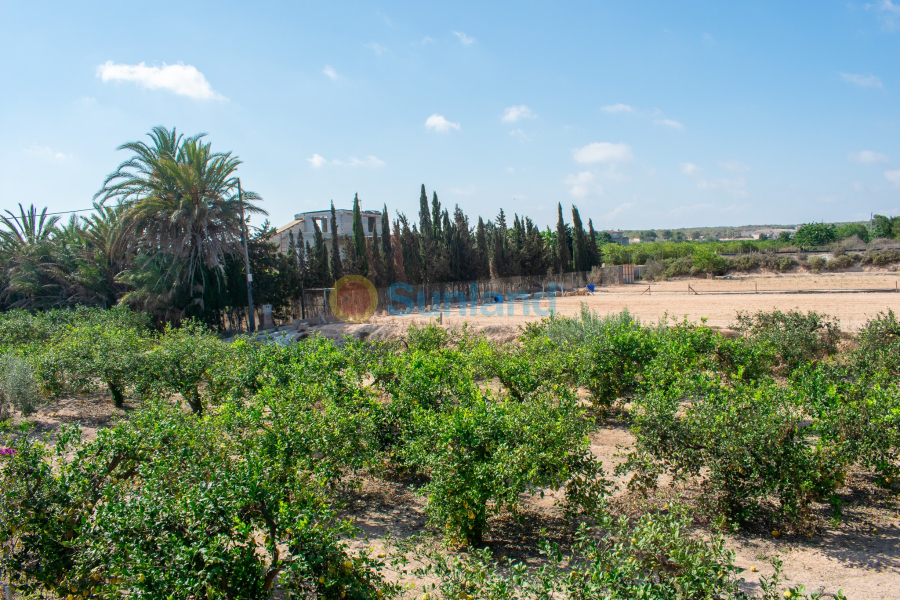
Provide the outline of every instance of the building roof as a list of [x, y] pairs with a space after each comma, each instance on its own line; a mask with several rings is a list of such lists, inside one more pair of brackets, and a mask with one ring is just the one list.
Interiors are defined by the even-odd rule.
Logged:
[[[330, 213], [331, 209], [327, 208], [328, 209], [313, 211], [307, 211], [295, 214], [295, 219], [301, 218], [301, 215], [309, 215], [323, 213]], [[380, 215], [382, 211], [374, 210], [361, 210], [361, 213], [374, 214]], [[349, 209], [335, 208], [336, 212], [352, 213], [352, 208]]]
[[305, 219], [301, 218], [296, 218], [287, 224], [277, 228], [275, 233], [281, 233], [292, 228], [301, 223]]

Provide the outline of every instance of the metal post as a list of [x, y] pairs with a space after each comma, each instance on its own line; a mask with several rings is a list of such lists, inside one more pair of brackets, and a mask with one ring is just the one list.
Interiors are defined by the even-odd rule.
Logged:
[[241, 183], [239, 177], [237, 181], [238, 185], [241, 226], [241, 240], [243, 248], [246, 276], [248, 303], [249, 330], [252, 332], [256, 330], [255, 321], [255, 317], [252, 296], [252, 274], [250, 270], [248, 247], [248, 234], [246, 231], [246, 223], [244, 217], [244, 209], [243, 205]]

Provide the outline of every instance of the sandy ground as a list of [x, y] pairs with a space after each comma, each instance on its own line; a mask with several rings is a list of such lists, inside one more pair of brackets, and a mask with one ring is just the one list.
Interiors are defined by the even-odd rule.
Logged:
[[[882, 271], [832, 274], [759, 275], [733, 279], [693, 279], [598, 288], [593, 295], [555, 298], [552, 307], [546, 299], [539, 302], [541, 313], [536, 314], [534, 301], [508, 303], [467, 307], [463, 316], [459, 308], [445, 309], [440, 321], [446, 326], [467, 324], [498, 342], [513, 340], [525, 323], [538, 321], [549, 313], [550, 307], [559, 315], [577, 316], [583, 303], [600, 314], [616, 313], [626, 309], [643, 321], [656, 322], [665, 317], [698, 321], [705, 318], [712, 327], [727, 328], [733, 324], [738, 311], [800, 310], [821, 312], [839, 319], [843, 331], [857, 331], [869, 319], [886, 310], [900, 311], [900, 291], [888, 292], [874, 290], [900, 290], [900, 273], [886, 273]], [[360, 324], [333, 324], [312, 329], [331, 338], [346, 334], [382, 338], [400, 335], [410, 325], [421, 325], [437, 322], [438, 313], [427, 316], [416, 313], [400, 316], [387, 316], [377, 313], [368, 322]], [[873, 290], [857, 294], [858, 290]]]

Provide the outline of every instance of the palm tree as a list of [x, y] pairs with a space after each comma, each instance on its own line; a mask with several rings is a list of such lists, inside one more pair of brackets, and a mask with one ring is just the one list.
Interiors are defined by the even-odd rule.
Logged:
[[[187, 137], [157, 126], [150, 133], [151, 144], [138, 141], [122, 145], [118, 149], [131, 151], [133, 155], [108, 176], [96, 197], [101, 204], [116, 200], [124, 209], [123, 232], [130, 237], [137, 258], [122, 278], [136, 287], [124, 300], [153, 309], [174, 302], [183, 314], [192, 304], [203, 308], [204, 292], [211, 283], [220, 283], [226, 256], [237, 253], [242, 226], [236, 173], [241, 161], [230, 153], [212, 152], [210, 144], [202, 142], [204, 134]], [[261, 198], [253, 192], [243, 192], [244, 212], [256, 214], [267, 214], [253, 203]]]
[[77, 268], [70, 278], [70, 285], [72, 289], [72, 301], [81, 304], [95, 305], [107, 308], [116, 304], [126, 291], [128, 286], [122, 281], [122, 275], [130, 264], [131, 248], [130, 239], [124, 227], [124, 209], [123, 205], [105, 206], [95, 203], [96, 213], [81, 219], [78, 225], [78, 245]]
[[0, 285], [0, 302], [10, 306], [34, 307], [58, 305], [63, 294], [57, 279], [53, 277], [52, 268], [54, 264], [54, 236], [58, 231], [56, 227], [60, 217], [48, 215], [46, 207], [39, 213], [32, 204], [27, 210], [20, 203], [19, 216], [8, 210], [0, 217], [3, 227], [0, 231], [0, 265], [3, 275]]

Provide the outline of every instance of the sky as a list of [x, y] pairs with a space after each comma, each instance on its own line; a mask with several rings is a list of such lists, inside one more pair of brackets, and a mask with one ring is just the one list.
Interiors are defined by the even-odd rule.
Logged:
[[900, 214], [900, 0], [842, 1], [825, 0], [518, 2], [387, 3], [347, 2], [25, 2], [0, 0], [0, 209], [16, 209], [18, 202], [59, 211], [89, 208], [105, 177], [129, 156], [118, 145], [143, 138], [157, 124], [188, 134], [205, 133], [214, 150], [233, 152], [243, 160], [239, 173], [244, 187], [259, 193], [273, 225], [285, 224], [298, 212], [350, 205], [358, 192], [363, 209], [402, 211], [415, 220], [421, 183], [450, 209], [457, 204], [472, 218], [494, 218], [499, 210], [530, 216], [540, 227], [555, 223], [558, 202], [570, 221], [572, 204], [600, 230], [864, 220], [872, 213]]

